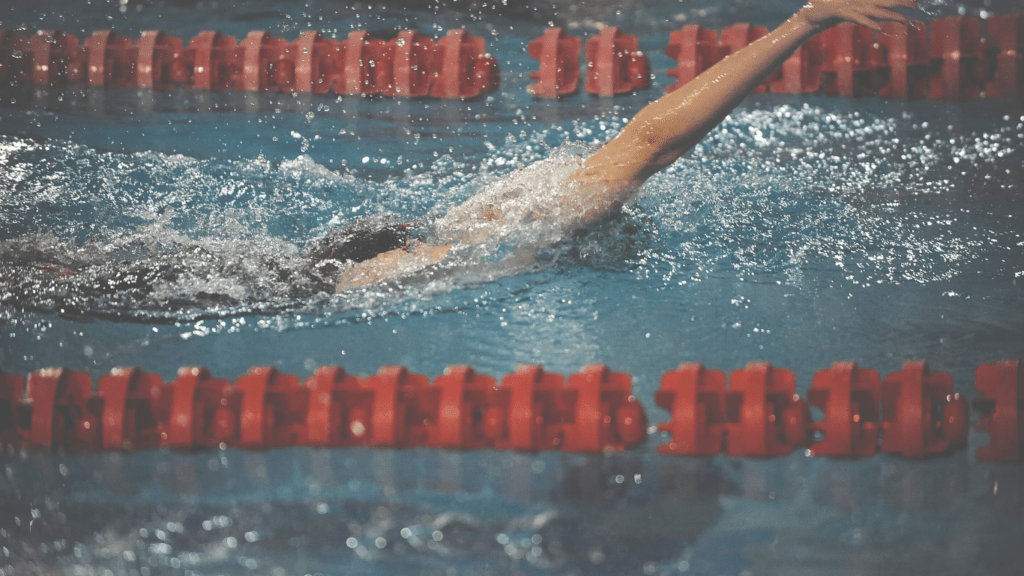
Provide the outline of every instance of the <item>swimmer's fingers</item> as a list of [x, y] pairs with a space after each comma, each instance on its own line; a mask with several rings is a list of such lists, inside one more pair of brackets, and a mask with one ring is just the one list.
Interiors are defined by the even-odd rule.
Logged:
[[892, 11], [893, 8], [914, 9], [918, 8], [917, 3], [913, 0], [887, 0], [884, 2], [878, 2], [872, 8], [872, 17], [877, 20], [901, 22], [907, 22], [911, 19], [904, 14]]
[[905, 15], [882, 8], [877, 7], [864, 10], [861, 14], [851, 15], [851, 20], [857, 23], [867, 27], [877, 32], [882, 32], [883, 28], [877, 23], [886, 21], [895, 22], [906, 23], [911, 20]]
[[878, 22], [883, 21], [908, 22], [909, 18], [904, 15], [891, 10], [897, 8], [916, 8], [915, 0], [810, 0], [799, 13], [811, 24], [820, 29], [824, 29], [844, 21], [854, 22], [879, 32], [883, 30]]
[[844, 20], [855, 23], [873, 30], [877, 32], [881, 30], [881, 26], [866, 15], [858, 13], [848, 13], [844, 15]]
[[915, 0], [886, 0], [882, 2], [877, 3], [887, 8], [894, 8], [898, 7], [910, 9], [918, 9], [918, 6]]

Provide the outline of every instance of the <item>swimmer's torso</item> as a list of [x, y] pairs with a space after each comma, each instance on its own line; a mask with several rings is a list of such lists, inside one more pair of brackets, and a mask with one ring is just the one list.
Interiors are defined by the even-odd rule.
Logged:
[[[531, 255], [537, 248], [552, 245], [566, 238], [569, 234], [606, 216], [637, 192], [636, 186], [600, 182], [594, 183], [581, 178], [585, 158], [561, 154], [518, 170], [491, 184], [434, 222], [431, 237], [426, 241], [412, 240], [407, 247], [380, 254], [370, 260], [349, 264], [338, 280], [337, 291], [343, 291], [418, 273], [454, 254], [459, 254], [446, 260], [458, 267], [472, 264], [475, 258], [468, 259], [464, 249], [484, 248], [485, 252], [498, 247], [513, 248], [510, 259], [522, 263], [532, 259]], [[441, 271], [435, 270], [426, 276], [430, 278]], [[510, 266], [516, 262], [505, 260]]]
[[605, 194], [593, 194], [592, 186], [575, 180], [572, 176], [583, 166], [584, 158], [577, 156], [559, 155], [518, 170], [491, 184], [435, 222], [435, 232], [439, 240], [444, 243], [471, 244], [496, 241], [506, 245], [547, 244], [561, 240], [565, 234], [586, 225], [597, 215], [604, 215], [610, 208]]

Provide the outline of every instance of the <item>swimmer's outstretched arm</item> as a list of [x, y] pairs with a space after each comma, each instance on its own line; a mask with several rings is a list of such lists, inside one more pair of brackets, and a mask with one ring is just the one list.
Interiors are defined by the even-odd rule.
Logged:
[[339, 292], [375, 284], [421, 270], [440, 261], [454, 245], [450, 244], [435, 245], [413, 240], [404, 248], [400, 248], [379, 254], [373, 258], [360, 262], [350, 264], [339, 277], [336, 289]]
[[[652, 103], [639, 112], [619, 134], [586, 160], [570, 179], [580, 184], [580, 193], [586, 197], [581, 214], [577, 214], [578, 225], [585, 225], [607, 214], [629, 199], [646, 179], [670, 164], [692, 148], [775, 70], [804, 42], [816, 34], [840, 22], [848, 21], [861, 24], [878, 31], [878, 21], [907, 22], [908, 18], [889, 9], [917, 7], [914, 0], [810, 0], [801, 10], [771, 33], [723, 60], [686, 85]], [[416, 243], [407, 249], [394, 250], [351, 266], [340, 277], [337, 289], [342, 291], [378, 283], [420, 270], [443, 259], [452, 248], [452, 244], [436, 245]]]
[[890, 8], [916, 8], [915, 0], [810, 0], [802, 9], [772, 32], [724, 59], [682, 87], [652, 103], [639, 112], [618, 135], [590, 157], [572, 177], [576, 181], [596, 185], [593, 190], [609, 195], [608, 205], [622, 203], [630, 193], [651, 176], [671, 164], [694, 146], [738, 105], [744, 97], [754, 90], [804, 42], [823, 30], [845, 21], [855, 22], [881, 32], [879, 21], [908, 22], [908, 18]]

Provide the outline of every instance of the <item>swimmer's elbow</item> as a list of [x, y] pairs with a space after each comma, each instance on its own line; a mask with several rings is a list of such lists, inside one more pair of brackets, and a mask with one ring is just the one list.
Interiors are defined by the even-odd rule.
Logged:
[[571, 175], [571, 179], [582, 184], [593, 185], [598, 185], [606, 189], [626, 189], [636, 187], [643, 183], [649, 175], [644, 175], [645, 169], [649, 164], [644, 150], [633, 145], [616, 139], [608, 143], [585, 161], [583, 166]]
[[413, 274], [441, 261], [455, 244], [435, 245], [414, 241], [404, 249], [398, 249], [383, 253], [369, 260], [352, 264], [342, 273], [336, 285], [336, 294], [399, 279]]
[[604, 146], [587, 160], [582, 169], [573, 175], [576, 180], [595, 184], [599, 183], [613, 188], [636, 189], [656, 173], [670, 165], [695, 146], [704, 134], [681, 133], [656, 127], [649, 123], [633, 123], [625, 128], [622, 133]]

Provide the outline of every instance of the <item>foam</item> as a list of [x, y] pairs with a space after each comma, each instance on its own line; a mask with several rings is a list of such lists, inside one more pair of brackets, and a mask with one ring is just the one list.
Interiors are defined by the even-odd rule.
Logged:
[[[876, 103], [878, 110], [845, 109], [830, 102], [829, 109], [810, 103], [747, 106], [736, 111], [689, 154], [647, 182], [645, 195], [621, 214], [583, 233], [575, 230], [577, 208], [565, 200], [578, 191], [565, 180], [592, 149], [571, 143], [550, 149], [544, 139], [568, 135], [556, 129], [512, 136], [468, 162], [442, 155], [432, 164], [410, 166], [382, 181], [327, 167], [305, 154], [280, 161], [203, 159], [153, 152], [130, 154], [104, 152], [57, 140], [36, 141], [0, 135], [0, 178], [7, 193], [0, 198], [0, 302], [6, 309], [105, 315], [142, 321], [302, 310], [317, 315], [371, 309], [384, 314], [435, 299], [441, 294], [518, 274], [585, 267], [659, 277], [667, 289], [718, 273], [800, 286], [809, 268], [829, 270], [858, 286], [948, 281], [985, 259], [1008, 257], [1021, 241], [1018, 230], [976, 212], [978, 195], [998, 204], [1012, 203], [1019, 194], [1021, 120], [1007, 115], [1004, 125], [933, 126], [932, 104]], [[468, 231], [458, 220], [489, 202], [499, 206], [506, 218], [489, 222], [486, 241], [465, 241], [441, 262], [396, 281], [334, 296], [334, 279], [311, 272], [302, 254], [309, 242], [353, 217], [391, 212], [426, 229], [434, 240]], [[589, 144], [623, 126], [621, 118], [575, 121], [570, 130]]]

